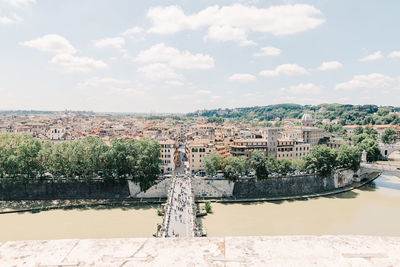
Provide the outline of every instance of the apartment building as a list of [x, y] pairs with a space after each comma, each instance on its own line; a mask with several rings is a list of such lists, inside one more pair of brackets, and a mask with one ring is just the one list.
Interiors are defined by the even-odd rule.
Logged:
[[160, 162], [161, 160], [160, 167], [161, 169], [164, 174], [168, 174], [173, 172], [174, 171], [176, 167], [176, 163], [178, 159], [178, 145], [176, 141], [172, 140], [164, 140], [162, 141], [158, 141], [161, 147]]
[[189, 141], [186, 145], [186, 154], [188, 159], [189, 165], [189, 170], [191, 173], [195, 173], [199, 171], [204, 171], [204, 160], [205, 156], [211, 153], [215, 153], [215, 146], [210, 140], [204, 139], [196, 139], [192, 141]]
[[277, 148], [277, 158], [280, 159], [285, 159], [292, 160], [300, 158], [308, 154], [310, 150], [311, 146], [310, 144], [297, 140], [283, 139], [278, 139], [277, 142], [278, 143]]
[[251, 158], [252, 152], [256, 151], [260, 152], [266, 156], [268, 156], [268, 140], [266, 139], [258, 138], [256, 139], [238, 139], [233, 141], [233, 143], [230, 148], [230, 153], [234, 156], [245, 156], [249, 158]]
[[321, 139], [323, 139], [326, 135], [325, 131], [323, 129], [315, 127], [303, 127], [302, 130], [302, 134], [304, 142], [310, 144], [312, 148], [314, 146], [315, 146], [319, 144]]

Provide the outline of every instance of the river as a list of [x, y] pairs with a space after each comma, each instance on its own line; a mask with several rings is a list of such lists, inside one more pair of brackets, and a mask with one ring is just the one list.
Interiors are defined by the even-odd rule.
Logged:
[[[206, 215], [202, 222], [205, 227], [208, 236], [270, 235], [335, 235], [340, 234], [400, 236], [400, 174], [384, 173], [373, 182], [359, 189], [327, 197], [322, 197], [305, 200], [235, 204], [228, 204], [212, 203], [213, 214]], [[400, 166], [400, 153], [392, 153], [388, 161], [382, 163]]]
[[[202, 222], [209, 236], [266, 235], [330, 235], [339, 234], [400, 236], [400, 174], [383, 173], [380, 177], [370, 184], [359, 189], [333, 196], [291, 201], [269, 202], [238, 204], [224, 204], [216, 203], [212, 204], [213, 213], [203, 218]], [[162, 218], [157, 216], [156, 207], [148, 205], [126, 209], [116, 208], [79, 210], [81, 209], [44, 211], [37, 213], [4, 214], [0, 215], [0, 242], [12, 240], [42, 239], [85, 238], [150, 237], [155, 233], [157, 223], [161, 223]], [[399, 164], [400, 161], [390, 161], [385, 164]], [[400, 154], [396, 153], [393, 157], [400, 158]]]
[[156, 231], [158, 222], [160, 224], [163, 218], [158, 216], [156, 211], [157, 205], [143, 205], [139, 207], [129, 208], [92, 209], [84, 210], [79, 209], [42, 211], [38, 213], [20, 213], [4, 214], [0, 215], [0, 242], [15, 240], [30, 240], [82, 238], [108, 238], [151, 237]]

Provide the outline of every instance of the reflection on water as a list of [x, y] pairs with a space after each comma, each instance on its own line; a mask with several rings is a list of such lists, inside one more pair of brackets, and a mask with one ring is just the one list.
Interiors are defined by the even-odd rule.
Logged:
[[355, 234], [400, 236], [400, 177], [393, 174], [385, 173], [374, 182], [360, 189], [332, 196], [309, 199], [305, 201], [297, 201], [269, 202], [245, 204], [213, 204], [213, 214], [204, 217], [203, 222], [209, 236], [250, 235], [299, 235], [310, 234], [314, 235], [333, 234]]
[[39, 213], [5, 214], [0, 215], [0, 242], [15, 240], [40, 239], [88, 238], [151, 237], [156, 230], [157, 223], [161, 223], [161, 217], [157, 216], [156, 209], [157, 206], [146, 206], [120, 209], [120, 208], [106, 209], [102, 207], [87, 210], [83, 209], [61, 210], [44, 211]]

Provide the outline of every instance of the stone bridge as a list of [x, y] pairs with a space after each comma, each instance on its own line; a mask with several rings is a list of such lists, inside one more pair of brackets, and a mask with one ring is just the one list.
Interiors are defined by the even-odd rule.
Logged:
[[161, 228], [161, 234], [158, 236], [165, 237], [193, 237], [197, 236], [196, 215], [196, 209], [191, 184], [191, 178], [188, 176], [177, 176], [172, 178], [171, 184], [166, 204], [164, 210], [165, 214]]
[[361, 163], [361, 166], [362, 168], [374, 170], [382, 172], [386, 171], [395, 172], [400, 172], [400, 167], [398, 166], [393, 166], [389, 164], [385, 164], [369, 163]]
[[384, 158], [388, 158], [389, 155], [394, 152], [400, 150], [400, 142], [396, 143], [390, 144], [379, 143], [379, 147], [381, 151], [381, 156]]

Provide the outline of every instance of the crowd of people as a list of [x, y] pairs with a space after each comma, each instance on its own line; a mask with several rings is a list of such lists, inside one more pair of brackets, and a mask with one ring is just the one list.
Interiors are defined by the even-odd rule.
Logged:
[[169, 193], [169, 199], [168, 206], [166, 212], [167, 216], [165, 226], [165, 237], [181, 237], [192, 236], [194, 225], [193, 219], [190, 217], [193, 217], [192, 206], [192, 199], [190, 182], [190, 178], [186, 176], [175, 176], [172, 180], [172, 182]]

